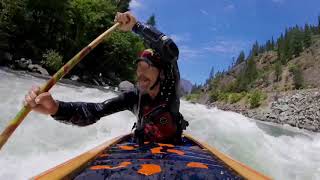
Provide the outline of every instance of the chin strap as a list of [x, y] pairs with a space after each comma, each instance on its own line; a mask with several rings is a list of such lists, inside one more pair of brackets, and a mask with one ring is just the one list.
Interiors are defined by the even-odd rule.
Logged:
[[149, 89], [149, 90], [153, 90], [160, 82], [160, 72], [156, 81]]

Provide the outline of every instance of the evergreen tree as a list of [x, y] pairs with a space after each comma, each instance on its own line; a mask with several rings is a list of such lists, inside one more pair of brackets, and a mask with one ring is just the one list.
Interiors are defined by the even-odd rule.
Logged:
[[276, 44], [276, 48], [278, 51], [282, 48], [283, 40], [283, 34], [281, 34], [279, 38], [277, 40]]
[[271, 50], [274, 50], [275, 48], [275, 44], [273, 36], [272, 35], [271, 46]]
[[266, 52], [266, 46], [262, 45], [260, 46], [259, 47], [259, 54], [261, 54], [265, 52]]
[[156, 23], [155, 16], [153, 13], [149, 18], [146, 23], [147, 24], [151, 26], [156, 26]]
[[197, 85], [196, 83], [192, 86], [191, 93], [199, 93], [201, 91], [202, 85], [201, 84]]
[[291, 59], [292, 53], [291, 55], [290, 40], [291, 40], [290, 37], [288, 29], [286, 29], [282, 46], [283, 46], [281, 52], [281, 58], [282, 64], [286, 64], [289, 59]]
[[320, 35], [320, 14], [318, 17], [318, 32]]
[[277, 41], [277, 52], [278, 58], [282, 64], [286, 64], [287, 60], [286, 62], [286, 55], [285, 50], [286, 50], [285, 46], [286, 48], [286, 43], [285, 38], [283, 34], [281, 34]]
[[246, 73], [248, 78], [251, 81], [249, 82], [253, 82], [257, 77], [258, 73], [256, 65], [256, 63], [252, 57], [247, 63]]
[[311, 38], [311, 32], [310, 28], [308, 24], [306, 24], [304, 29], [304, 33], [303, 42], [305, 48], [311, 47], [310, 46], [312, 41]]
[[240, 73], [236, 81], [235, 87], [235, 91], [238, 92], [247, 91], [250, 89], [250, 85], [256, 80], [258, 76], [258, 72], [254, 58], [249, 58], [246, 64], [246, 66]]
[[210, 83], [214, 77], [214, 67], [212, 66], [210, 71], [209, 76], [206, 80], [205, 85], [211, 84]]
[[210, 80], [214, 78], [215, 74], [214, 67], [213, 65], [210, 71], [209, 78]]
[[274, 50], [273, 49], [271, 43], [271, 42], [269, 39], [266, 43], [265, 48], [266, 46], [266, 51]]
[[259, 52], [259, 45], [257, 41], [256, 40], [252, 48], [252, 58], [254, 56], [258, 56]]
[[[290, 50], [290, 54], [295, 55], [293, 56], [298, 57], [303, 50], [303, 46], [302, 41], [303, 39], [301, 31], [296, 27], [296, 28], [292, 30], [290, 40], [289, 39], [290, 43], [289, 46]], [[291, 56], [288, 58], [291, 59]]]
[[237, 59], [235, 64], [237, 65], [245, 61], [245, 55], [244, 51], [241, 51]]

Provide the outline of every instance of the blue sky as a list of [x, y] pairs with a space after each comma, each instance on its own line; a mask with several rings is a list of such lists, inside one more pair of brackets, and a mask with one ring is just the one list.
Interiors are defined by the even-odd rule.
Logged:
[[232, 57], [236, 58], [242, 49], [247, 53], [256, 39], [259, 43], [263, 43], [273, 36], [276, 39], [286, 28], [297, 24], [302, 26], [306, 23], [311, 24], [317, 24], [317, 18], [320, 13], [320, 0], [236, 0], [173, 0], [132, 0], [130, 4], [130, 8], [140, 21], [144, 22], [154, 13], [156, 17], [157, 28], [164, 33], [173, 38], [178, 45], [180, 50], [179, 64], [181, 77], [189, 80], [194, 83], [203, 83], [209, 75], [211, 67], [214, 67], [215, 71], [226, 69], [232, 62]]

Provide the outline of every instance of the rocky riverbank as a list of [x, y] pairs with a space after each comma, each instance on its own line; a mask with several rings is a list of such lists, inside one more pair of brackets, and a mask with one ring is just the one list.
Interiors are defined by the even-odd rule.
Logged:
[[[50, 76], [48, 71], [41, 65], [36, 61], [32, 61], [34, 60], [26, 58], [14, 59], [13, 56], [9, 53], [0, 53], [0, 67], [6, 67], [12, 70], [17, 71], [24, 71], [30, 73], [35, 76], [41, 77], [45, 77]], [[75, 75], [69, 74], [64, 78], [66, 79], [73, 80], [69, 82], [72, 83], [78, 82], [90, 86], [103, 86], [103, 87], [112, 85], [116, 85], [114, 81], [120, 82], [120, 78], [114, 77], [114, 75], [110, 75], [111, 79], [106, 78], [104, 77], [100, 74], [93, 73], [88, 71], [85, 71], [79, 75]], [[51, 74], [53, 73], [55, 72], [51, 72]]]
[[[98, 89], [106, 92], [112, 91], [116, 93], [118, 93], [119, 89], [118, 87], [107, 86], [103, 86], [91, 84], [80, 82], [75, 79], [68, 79], [64, 78], [60, 80], [59, 83], [61, 83], [73, 86], [79, 86]], [[1, 67], [0, 65], [0, 70], [10, 73], [17, 74], [15, 75], [22, 76], [29, 75], [46, 80], [48, 80], [52, 77], [50, 75], [42, 74], [41, 74], [37, 72], [32, 72], [24, 70], [14, 70], [10, 68], [6, 67]]]
[[223, 110], [232, 111], [240, 113], [248, 117], [264, 121], [276, 123], [281, 124], [287, 124], [296, 127], [316, 132], [320, 132], [320, 89], [307, 89], [301, 90], [292, 91], [277, 93], [268, 93], [268, 99], [266, 105], [256, 109], [250, 109], [245, 107], [241, 107], [236, 105], [220, 103], [210, 104], [210, 106], [215, 106]]

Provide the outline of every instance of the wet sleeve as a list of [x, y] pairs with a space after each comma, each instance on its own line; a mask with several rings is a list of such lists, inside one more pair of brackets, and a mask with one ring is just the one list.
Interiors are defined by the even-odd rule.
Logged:
[[156, 51], [160, 56], [162, 60], [173, 63], [174, 62], [178, 60], [179, 52], [179, 50], [177, 46], [172, 39], [156, 29], [156, 28], [151, 26], [145, 25], [139, 22], [137, 22], [133, 28], [133, 32], [134, 32], [142, 37], [148, 46]]
[[136, 93], [132, 91], [133, 92], [127, 92], [122, 94], [117, 97], [107, 100], [101, 103], [74, 102], [67, 102], [59, 101], [59, 106], [58, 110], [56, 114], [51, 116], [56, 120], [65, 123], [80, 126], [86, 126], [94, 123], [98, 121], [101, 117], [109, 115], [118, 112], [122, 111], [127, 110], [133, 111], [134, 104], [137, 102], [137, 98]]
[[180, 99], [181, 95], [180, 88], [180, 75], [178, 66], [177, 62], [172, 63], [168, 64], [167, 64], [165, 69], [164, 72], [165, 75], [165, 79], [162, 85], [161, 90], [169, 99], [170, 104], [170, 108], [172, 112], [179, 112], [180, 106]]

